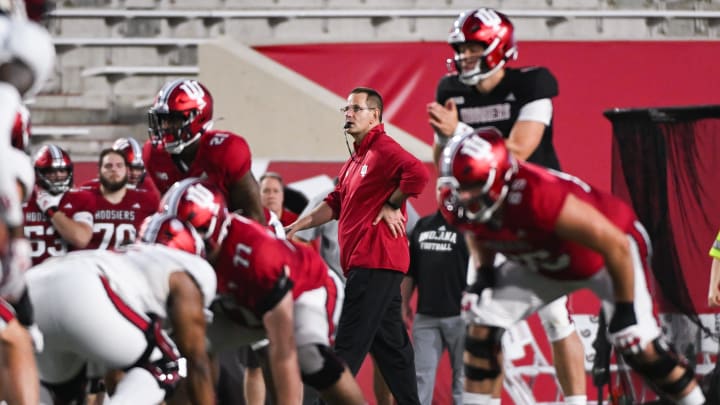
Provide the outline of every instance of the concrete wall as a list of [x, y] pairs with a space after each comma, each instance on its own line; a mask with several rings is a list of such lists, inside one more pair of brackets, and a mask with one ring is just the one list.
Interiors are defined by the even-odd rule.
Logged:
[[[346, 103], [344, 99], [295, 72], [252, 49], [229, 38], [223, 38], [200, 46], [199, 51], [200, 80], [212, 92], [215, 102], [216, 128], [229, 130], [245, 136], [251, 146], [254, 157], [290, 161], [306, 160], [321, 161], [344, 161], [349, 156], [343, 137], [343, 116], [338, 109]], [[430, 146], [386, 121], [386, 130], [406, 149], [422, 160], [431, 161]], [[347, 82], [347, 91], [362, 84]]]

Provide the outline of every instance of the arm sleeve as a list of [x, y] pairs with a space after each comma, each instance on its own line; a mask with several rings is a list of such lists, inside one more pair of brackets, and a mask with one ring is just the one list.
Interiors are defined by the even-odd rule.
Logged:
[[324, 200], [331, 208], [333, 212], [333, 218], [339, 218], [340, 210], [340, 194], [337, 188], [329, 193]]
[[535, 121], [540, 122], [549, 127], [553, 114], [553, 108], [551, 100], [548, 97], [530, 102], [521, 107], [517, 120], [518, 121]]
[[400, 168], [400, 176], [399, 189], [405, 194], [412, 197], [419, 195], [423, 190], [429, 180], [429, 174], [427, 169], [422, 162], [409, 153], [403, 150]]
[[238, 135], [228, 134], [229, 135], [226, 141], [229, 144], [223, 148], [216, 148], [222, 151], [222, 159], [214, 160], [224, 168], [224, 180], [225, 184], [230, 184], [236, 182], [246, 174], [250, 170], [252, 162], [251, 157], [251, 152], [248, 144], [245, 139]]

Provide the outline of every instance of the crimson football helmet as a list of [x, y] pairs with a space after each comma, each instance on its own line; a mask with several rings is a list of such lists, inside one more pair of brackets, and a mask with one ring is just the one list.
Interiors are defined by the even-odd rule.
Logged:
[[[448, 68], [451, 72], [456, 71], [461, 82], [470, 86], [475, 86], [479, 81], [488, 77], [504, 66], [508, 60], [517, 58], [517, 48], [514, 36], [514, 27], [508, 17], [498, 11], [488, 8], [481, 8], [464, 12], [457, 18], [449, 35], [448, 42], [453, 48], [455, 52], [455, 57], [447, 61]], [[460, 45], [468, 43], [478, 43], [484, 46], [484, 50], [472, 68], [463, 67], [464, 57], [460, 50]]]
[[[33, 160], [36, 176], [36, 181], [39, 186], [54, 195], [60, 194], [69, 190], [73, 183], [73, 164], [68, 153], [57, 145], [44, 145], [36, 154]], [[59, 179], [51, 178], [53, 172], [59, 170], [67, 170], [67, 176], [63, 179]]]
[[130, 179], [130, 172], [128, 180], [129, 185], [136, 186], [142, 182], [146, 174], [144, 162], [142, 158], [142, 147], [133, 137], [129, 137], [125, 138], [120, 138], [115, 141], [112, 146], [112, 149], [120, 152], [125, 156], [130, 168], [140, 170], [142, 171], [139, 177]]
[[225, 237], [226, 228], [225, 224], [230, 218], [224, 196], [221, 191], [211, 184], [198, 178], [188, 178], [174, 184], [163, 197], [160, 203], [160, 211], [176, 217], [182, 221], [188, 223], [196, 229], [204, 241], [210, 245], [209, 250], [220, 244]]
[[190, 225], [182, 221], [175, 217], [165, 213], [155, 213], [145, 219], [140, 229], [139, 236], [140, 240], [144, 243], [155, 243], [163, 245], [190, 253], [205, 257], [205, 246], [203, 240], [195, 229]]
[[11, 142], [12, 146], [19, 150], [27, 152], [29, 147], [30, 129], [30, 114], [28, 109], [24, 105], [20, 105], [19, 109], [17, 113], [15, 122], [12, 129], [11, 138]]
[[443, 152], [440, 164], [440, 176], [438, 180], [438, 201], [443, 215], [453, 223], [487, 223], [504, 201], [509, 189], [509, 185], [518, 169], [517, 162], [505, 145], [505, 140], [497, 129], [489, 127], [482, 127], [473, 132], [453, 139]]
[[153, 105], [148, 112], [150, 138], [154, 146], [163, 145], [166, 151], [172, 154], [179, 154], [188, 146], [198, 141], [201, 135], [212, 127], [213, 105], [213, 99], [206, 87], [196, 80], [178, 79], [164, 85], [156, 97]]

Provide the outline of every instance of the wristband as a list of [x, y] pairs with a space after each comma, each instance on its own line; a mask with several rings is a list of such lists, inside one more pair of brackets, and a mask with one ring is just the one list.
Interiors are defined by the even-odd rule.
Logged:
[[608, 332], [613, 333], [632, 325], [637, 324], [634, 308], [634, 302], [614, 302], [615, 310], [613, 316], [608, 326]]
[[387, 205], [396, 210], [400, 209], [401, 208], [400, 205], [398, 205], [390, 201], [390, 199], [389, 199], [384, 203]]
[[58, 211], [58, 207], [56, 206], [52, 206], [48, 208], [47, 209], [45, 212], [48, 218], [52, 218]]

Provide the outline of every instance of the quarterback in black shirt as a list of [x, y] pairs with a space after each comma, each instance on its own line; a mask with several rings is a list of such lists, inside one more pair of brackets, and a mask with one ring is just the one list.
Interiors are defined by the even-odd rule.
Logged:
[[[434, 158], [438, 162], [444, 147], [452, 136], [466, 133], [481, 127], [494, 127], [504, 135], [507, 147], [516, 158], [559, 170], [559, 162], [552, 143], [553, 119], [552, 98], [558, 95], [558, 85], [556, 79], [548, 69], [540, 67], [510, 68], [505, 63], [518, 57], [513, 25], [504, 14], [487, 7], [463, 12], [454, 23], [448, 41], [454, 51], [454, 58], [447, 61], [451, 73], [439, 81], [435, 101], [427, 105], [429, 122], [435, 131]], [[587, 401], [583, 347], [567, 311], [567, 299], [563, 297], [542, 309], [539, 314], [553, 348], [553, 359], [566, 404], [585, 405]], [[498, 398], [501, 386], [498, 382], [502, 377], [493, 366], [489, 371], [479, 366], [483, 359], [473, 354], [466, 364], [464, 402], [469, 403], [489, 403], [488, 381], [494, 380], [492, 398]], [[483, 353], [478, 347], [491, 348], [493, 337], [474, 336], [474, 327], [470, 325], [465, 349], [471, 353]], [[468, 242], [475, 265], [481, 264], [475, 241]], [[494, 263], [483, 263], [482, 269], [493, 268]], [[480, 273], [477, 280], [484, 279]]]
[[[559, 163], [552, 142], [552, 104], [550, 99], [558, 95], [557, 81], [550, 71], [542, 67], [530, 67], [526, 68], [502, 68], [496, 71], [494, 75], [484, 80], [483, 84], [467, 85], [461, 82], [459, 74], [444, 76], [438, 85], [436, 97], [437, 101], [430, 109], [447, 105], [448, 109], [456, 109], [454, 124], [463, 123], [473, 128], [491, 126], [497, 128], [508, 140], [508, 146], [514, 145], [513, 151], [525, 160], [548, 167], [559, 170]], [[485, 89], [486, 81], [492, 82], [495, 86]]]
[[559, 170], [559, 164], [552, 142], [552, 124], [553, 108], [551, 99], [559, 94], [557, 80], [548, 69], [540, 67], [510, 68], [505, 66], [507, 61], [518, 57], [513, 25], [506, 16], [492, 9], [483, 8], [462, 13], [455, 22], [448, 41], [455, 53], [454, 58], [447, 61], [451, 73], [439, 81], [436, 93], [436, 101], [428, 105], [429, 120], [436, 133], [435, 152], [436, 159], [450, 136], [476, 128], [490, 126], [497, 128], [507, 140], [507, 146], [517, 158]]

